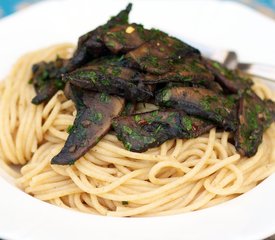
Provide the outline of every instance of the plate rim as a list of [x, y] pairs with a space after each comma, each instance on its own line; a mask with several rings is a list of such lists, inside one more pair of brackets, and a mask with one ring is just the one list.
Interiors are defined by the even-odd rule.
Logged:
[[[143, 221], [143, 225], [150, 224], [155, 223], [153, 224], [159, 223], [159, 219], [165, 219], [166, 222], [176, 221], [188, 218], [192, 215], [197, 214], [197, 216], [201, 215], [203, 216], [209, 212], [212, 212], [212, 209], [217, 209], [214, 211], [221, 211], [225, 208], [231, 208], [230, 205], [233, 205], [237, 202], [245, 200], [250, 197], [262, 192], [261, 189], [262, 184], [269, 186], [275, 183], [275, 176], [274, 174], [265, 180], [259, 185], [254, 188], [250, 191], [234, 199], [211, 208], [200, 210], [195, 212], [187, 213], [180, 215], [176, 215], [161, 217], [139, 218], [121, 218], [117, 218], [102, 216], [96, 216], [78, 212], [70, 211], [57, 207], [41, 201], [30, 196], [13, 186], [11, 187], [12, 195], [16, 197], [20, 195], [26, 201], [36, 206], [35, 208], [40, 209], [38, 208], [42, 207], [45, 215], [47, 211], [51, 212], [54, 211], [63, 216], [73, 216], [80, 219], [91, 219], [92, 222], [94, 218], [101, 219], [97, 221], [103, 222], [107, 219], [113, 224], [118, 225], [114, 222], [119, 222], [128, 226], [130, 226], [128, 222], [131, 221], [131, 225], [132, 224]], [[0, 25], [7, 21], [18, 21], [12, 19], [17, 19], [32, 11], [36, 8], [39, 9], [42, 5], [57, 4], [63, 4], [66, 2], [64, 0], [62, 1], [52, 0], [47, 2], [41, 2], [27, 8], [18, 13], [13, 14], [1, 20], [0, 21]], [[5, 233], [1, 228], [1, 219], [0, 222], [0, 233], [1, 237], [16, 239], [27, 239], [30, 235], [27, 230], [23, 235], [19, 236], [14, 235], [13, 236], [14, 232], [9, 232]], [[275, 232], [275, 228], [274, 226], [273, 230], [267, 231], [258, 232], [257, 235], [254, 231], [253, 237], [260, 238], [267, 237]], [[0, 177], [0, 189], [10, 189], [11, 185], [4, 178]], [[234, 2], [220, 2], [217, 4], [229, 5], [240, 8], [248, 9], [244, 5]], [[246, 236], [241, 236], [248, 239], [253, 239], [248, 235]], [[250, 11], [259, 14], [254, 10], [249, 8]], [[35, 226], [42, 227], [41, 222]], [[275, 225], [275, 216], [273, 220], [273, 225]], [[72, 0], [68, 0], [68, 2], [77, 2]], [[6, 206], [10, 205], [7, 201]], [[0, 206], [0, 212], [3, 210]]]

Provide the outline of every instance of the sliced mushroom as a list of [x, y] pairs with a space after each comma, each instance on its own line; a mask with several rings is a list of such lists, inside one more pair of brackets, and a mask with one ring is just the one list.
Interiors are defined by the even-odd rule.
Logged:
[[178, 63], [174, 64], [172, 70], [166, 73], [161, 75], [149, 74], [142, 75], [139, 77], [143, 77], [145, 78], [141, 80], [147, 84], [161, 83], [166, 82], [175, 82], [192, 84], [196, 84], [205, 86], [209, 86], [209, 82], [213, 82], [214, 80], [214, 76], [204, 65], [198, 57], [190, 57], [182, 60]]
[[236, 93], [244, 91], [244, 90], [249, 88], [253, 85], [253, 81], [246, 75], [238, 70], [232, 70], [228, 69], [218, 62], [217, 61], [209, 60], [205, 60], [205, 64], [208, 69], [215, 75], [215, 80], [221, 84], [226, 90], [232, 93]]
[[182, 59], [188, 56], [196, 55], [200, 54], [198, 50], [179, 40], [175, 38], [169, 36], [165, 33], [158, 30], [152, 29], [150, 33], [151, 35], [151, 40], [145, 43], [138, 48], [126, 54], [126, 58], [128, 61], [129, 65], [137, 68], [143, 71], [154, 74], [159, 75], [169, 72], [173, 69], [173, 65]]
[[77, 48], [74, 54], [66, 68], [66, 72], [69, 72], [77, 68], [82, 66], [89, 61], [98, 57], [106, 55], [110, 53], [103, 40], [103, 35], [107, 32], [112, 28], [116, 26], [128, 24], [128, 16], [132, 8], [132, 4], [128, 4], [126, 8], [118, 13], [117, 15], [113, 17], [105, 24], [96, 28], [96, 29], [89, 32], [85, 34], [79, 38]]
[[239, 122], [237, 130], [235, 136], [235, 145], [238, 151], [243, 155], [249, 157], [255, 155], [262, 140], [263, 133], [266, 128], [268, 128], [272, 121], [272, 115], [267, 106], [265, 102], [258, 97], [252, 90], [246, 90], [243, 94], [239, 101], [238, 118]]
[[121, 97], [107, 95], [103, 93], [89, 92], [71, 85], [71, 89], [66, 93], [69, 93], [77, 108], [77, 114], [73, 125], [65, 144], [60, 153], [53, 158], [51, 162], [53, 164], [65, 165], [72, 164], [87, 152], [91, 148], [98, 143], [98, 142], [109, 130], [111, 126], [111, 122], [113, 118], [118, 116], [122, 111], [124, 107], [124, 101]]
[[31, 80], [29, 81], [35, 86], [36, 96], [32, 99], [32, 103], [37, 105], [41, 103], [46, 102], [51, 99], [52, 96], [59, 90], [64, 88], [64, 84], [62, 80], [61, 79], [61, 74], [62, 70], [66, 64], [67, 60], [59, 58], [58, 58], [54, 61], [48, 62], [41, 62], [33, 65], [32, 70], [33, 75]]
[[146, 113], [138, 114], [131, 116], [122, 117], [118, 117], [113, 120], [113, 127], [117, 135], [118, 139], [122, 141], [126, 149], [136, 152], [143, 152], [150, 148], [159, 146], [164, 142], [170, 139], [177, 138], [193, 138], [198, 136], [208, 131], [215, 126], [214, 124], [188, 115], [181, 111], [169, 110], [171, 111], [154, 111]]
[[142, 45], [149, 38], [150, 34], [150, 30], [144, 29], [142, 25], [133, 23], [133, 24], [122, 25], [118, 25], [110, 29], [104, 34], [103, 39], [104, 43], [109, 50], [113, 53], [115, 54], [122, 53], [126, 53], [135, 49]]
[[165, 88], [159, 91], [159, 92], [156, 96], [156, 104], [164, 107], [168, 107], [176, 109], [182, 110], [189, 114], [213, 121], [226, 130], [234, 131], [237, 125], [236, 112], [235, 98], [232, 96], [223, 96], [215, 93], [214, 91], [202, 88], [188, 87], [174, 87], [172, 88]]
[[271, 115], [272, 119], [272, 121], [275, 121], [275, 102], [271, 101], [273, 100], [267, 99], [269, 100], [265, 100], [265, 104]]
[[133, 81], [139, 73], [135, 70], [117, 65], [107, 62], [105, 63], [101, 62], [101, 64], [91, 64], [86, 67], [80, 68], [70, 73], [64, 75], [63, 78], [64, 81], [70, 81], [72, 84], [84, 89], [111, 94], [115, 94], [124, 97], [128, 100], [135, 102], [136, 101], [144, 101], [152, 97], [152, 92], [142, 82], [136, 83]]
[[122, 113], [121, 112], [121, 116], [128, 116], [134, 114], [135, 110], [136, 112], [137, 105], [136, 103], [128, 102], [126, 102], [125, 107]]

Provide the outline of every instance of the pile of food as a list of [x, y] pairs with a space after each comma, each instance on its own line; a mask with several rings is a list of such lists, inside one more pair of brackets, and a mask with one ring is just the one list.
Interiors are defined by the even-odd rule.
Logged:
[[59, 44], [28, 53], [20, 58], [4, 81], [0, 83], [0, 166], [13, 176], [19, 187], [32, 196], [55, 205], [88, 213], [115, 216], [152, 216], [183, 213], [209, 207], [232, 199], [250, 190], [275, 171], [275, 124], [271, 124], [275, 118], [275, 96], [270, 89], [239, 71], [227, 69], [223, 64], [204, 58], [199, 51], [180, 40], [156, 29], [146, 29], [142, 25], [128, 22], [128, 16], [132, 6], [130, 3], [126, 9], [120, 12], [106, 23], [80, 37], [76, 48], [73, 44]]
[[[134, 23], [128, 23], [128, 15], [131, 9], [131, 3], [126, 8], [106, 23], [80, 37], [77, 48], [72, 58], [68, 59], [57, 58], [55, 62], [41, 62], [33, 66], [33, 77], [31, 81], [35, 87], [37, 94], [31, 102], [37, 104], [47, 101], [60, 89], [64, 89], [66, 96], [74, 102], [77, 109], [77, 115], [65, 145], [60, 153], [52, 159], [52, 164], [72, 164], [83, 155], [111, 130], [115, 131], [118, 139], [122, 141], [126, 149], [136, 152], [143, 152], [150, 148], [158, 146], [169, 139], [180, 138], [195, 138], [215, 127], [234, 133], [234, 140], [236, 148], [241, 154], [249, 157], [255, 154], [262, 139], [263, 132], [272, 122], [275, 118], [275, 104], [271, 100], [263, 101], [255, 94], [251, 88], [253, 81], [237, 70], [229, 70], [217, 62], [203, 58], [198, 50], [175, 38], [157, 29], [145, 29], [142, 25]], [[159, 106], [159, 110], [135, 114], [136, 103], [141, 103], [152, 103]]]

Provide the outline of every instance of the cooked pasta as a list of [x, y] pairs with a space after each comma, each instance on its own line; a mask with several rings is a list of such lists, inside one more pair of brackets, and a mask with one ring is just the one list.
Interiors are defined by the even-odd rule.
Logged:
[[[250, 190], [275, 171], [275, 123], [264, 133], [263, 140], [255, 156], [249, 158], [240, 156], [230, 141], [230, 132], [218, 132], [215, 128], [208, 133], [194, 139], [178, 139], [166, 141], [159, 147], [153, 148], [143, 153], [137, 153], [126, 150], [114, 134], [109, 133], [94, 147], [73, 165], [67, 166], [51, 165], [50, 161], [62, 148], [68, 135], [67, 130], [68, 126], [72, 125], [76, 112], [73, 102], [65, 97], [61, 90], [46, 104], [36, 105], [31, 104], [31, 100], [35, 93], [32, 85], [28, 84], [31, 74], [31, 67], [35, 62], [53, 60], [58, 55], [65, 58], [70, 56], [74, 48], [72, 44], [60, 44], [27, 54], [20, 58], [7, 77], [0, 85], [0, 149], [1, 165], [8, 173], [14, 177], [17, 185], [27, 193], [37, 198], [55, 205], [88, 213], [115, 216], [155, 216], [181, 213], [200, 209], [212, 206], [234, 198]], [[254, 91], [262, 98], [274, 98], [274, 94], [263, 84], [256, 82], [253, 87]], [[139, 111], [156, 108], [148, 103], [147, 106], [139, 105]], [[14, 166], [20, 166], [20, 172], [15, 171]]]

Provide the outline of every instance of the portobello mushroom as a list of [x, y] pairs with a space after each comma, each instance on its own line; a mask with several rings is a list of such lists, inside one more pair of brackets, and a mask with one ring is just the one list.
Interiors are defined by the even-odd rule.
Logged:
[[220, 63], [216, 61], [211, 60], [207, 59], [209, 60], [205, 60], [205, 64], [208, 69], [215, 75], [215, 80], [229, 92], [232, 93], [236, 93], [241, 92], [249, 88], [253, 85], [253, 81], [246, 75], [238, 70], [232, 70], [228, 69]]
[[113, 17], [105, 24], [85, 34], [79, 38], [77, 48], [73, 56], [70, 60], [66, 68], [66, 72], [69, 72], [77, 68], [82, 66], [89, 61], [98, 57], [110, 54], [110, 52], [106, 46], [103, 40], [103, 35], [110, 29], [116, 26], [128, 24], [128, 16], [132, 8], [132, 4], [128, 4], [126, 8], [118, 13], [117, 15]]
[[135, 103], [130, 102], [126, 102], [125, 105], [125, 107], [122, 113], [121, 112], [121, 116], [128, 116], [134, 114], [134, 113], [136, 110], [137, 104]]
[[[262, 140], [263, 133], [275, 119], [275, 103], [270, 100], [262, 100], [250, 89], [253, 83], [251, 79], [238, 70], [229, 70], [220, 63], [207, 59], [202, 58], [198, 50], [179, 40], [157, 29], [145, 29], [142, 25], [134, 23], [128, 24], [128, 17], [132, 6], [130, 3], [126, 8], [110, 19], [106, 24], [102, 25], [80, 37], [77, 48], [72, 58], [68, 60], [58, 58], [50, 63], [41, 62], [33, 66], [33, 75], [31, 81], [34, 85], [37, 95], [33, 98], [32, 103], [37, 104], [48, 101], [59, 89], [63, 89], [66, 96], [74, 101], [77, 111], [76, 118], [63, 148], [59, 154], [52, 159], [52, 164], [72, 164], [98, 142], [110, 129], [111, 125], [126, 148], [132, 151], [141, 152], [145, 151], [149, 148], [158, 146], [169, 139], [178, 138], [191, 138], [199, 136], [216, 126], [225, 130], [234, 131], [235, 146], [240, 153], [248, 157], [253, 156]], [[148, 102], [158, 104], [162, 109], [146, 113], [134, 114], [137, 102]]]
[[162, 111], [155, 111], [123, 117], [118, 117], [113, 120], [112, 124], [115, 131], [117, 135], [118, 139], [122, 141], [126, 149], [136, 152], [143, 152], [150, 148], [159, 146], [164, 142], [170, 139], [177, 138], [193, 138], [198, 136], [208, 131], [215, 126], [212, 122], [205, 121], [195, 117], [189, 116], [182, 111], [178, 111], [172, 110], [165, 111], [161, 110]]
[[37, 105], [41, 103], [46, 102], [51, 99], [52, 96], [59, 90], [64, 88], [64, 84], [61, 78], [61, 74], [62, 70], [66, 64], [67, 60], [57, 57], [55, 61], [47, 62], [49, 63], [45, 62], [44, 61], [33, 65], [32, 70], [33, 75], [30, 81], [34, 86], [36, 92], [36, 96], [32, 99], [32, 103]]
[[161, 90], [157, 93], [155, 98], [156, 104], [163, 107], [167, 107], [182, 110], [191, 115], [207, 119], [214, 122], [226, 130], [230, 130], [232, 131], [236, 130], [237, 125], [236, 112], [235, 98], [232, 96], [225, 96], [218, 94], [211, 90], [202, 88], [190, 87], [173, 87], [171, 88], [165, 88]]
[[200, 52], [196, 49], [181, 41], [175, 38], [170, 36], [165, 33], [155, 29], [152, 29], [150, 33], [151, 35], [151, 40], [145, 43], [136, 49], [127, 53], [125, 57], [127, 59], [129, 66], [134, 67], [146, 72], [158, 75], [164, 74], [172, 70], [173, 70], [173, 65], [182, 59], [194, 55], [200, 55]]
[[271, 115], [272, 119], [272, 121], [275, 121], [275, 102], [271, 101], [273, 100], [268, 99], [266, 101], [265, 99], [265, 104], [267, 108]]
[[207, 69], [199, 58], [194, 56], [182, 60], [180, 62], [173, 65], [173, 70], [161, 75], [150, 74], [150, 73], [139, 76], [143, 82], [147, 84], [168, 83], [174, 82], [179, 83], [183, 83], [188, 86], [202, 86], [213, 89], [220, 92], [223, 91], [219, 84], [214, 81], [214, 75]]
[[132, 79], [136, 78], [139, 73], [135, 70], [125, 67], [120, 66], [113, 63], [107, 62], [111, 60], [107, 60], [105, 64], [102, 60], [101, 64], [91, 64], [88, 66], [76, 69], [74, 72], [68, 73], [63, 76], [63, 81], [69, 81], [74, 85], [84, 89], [111, 94], [119, 95], [126, 98], [126, 99], [134, 102], [139, 101], [144, 101], [152, 97], [152, 92], [142, 82], [134, 83]]
[[135, 49], [142, 45], [149, 38], [150, 34], [150, 30], [144, 29], [142, 25], [133, 23], [133, 24], [118, 25], [113, 27], [106, 32], [103, 36], [103, 41], [106, 46], [113, 54], [126, 53]]
[[98, 141], [110, 130], [112, 119], [120, 114], [124, 107], [124, 101], [121, 97], [107, 95], [103, 93], [98, 93], [81, 89], [74, 86], [70, 86], [70, 89], [66, 91], [74, 102], [77, 109], [77, 114], [65, 144], [60, 153], [54, 157], [51, 161], [52, 164], [67, 165], [72, 164], [87, 152], [91, 148], [98, 143]]
[[[260, 99], [253, 91], [249, 89], [243, 93], [241, 99], [240, 97], [238, 112], [238, 120], [239, 122], [237, 130], [235, 134], [235, 144], [236, 148], [241, 154], [245, 156], [250, 157], [256, 154], [258, 147], [262, 141], [262, 137], [265, 129], [269, 127], [272, 121], [274, 121], [272, 114], [269, 110], [268, 106], [271, 102], [270, 101], [266, 102]], [[272, 104], [274, 106], [273, 101]]]

